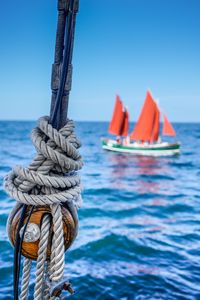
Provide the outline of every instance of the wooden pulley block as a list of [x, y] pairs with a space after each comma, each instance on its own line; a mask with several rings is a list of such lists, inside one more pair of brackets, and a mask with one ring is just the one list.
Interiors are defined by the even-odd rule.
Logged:
[[[27, 226], [22, 244], [21, 252], [23, 256], [30, 259], [35, 260], [37, 259], [40, 236], [40, 229], [42, 220], [45, 214], [49, 214], [51, 217], [51, 211], [49, 207], [43, 206], [34, 207]], [[63, 221], [64, 239], [65, 251], [69, 248], [73, 242], [77, 234], [78, 225], [78, 221], [73, 216], [71, 212], [68, 207], [63, 205], [62, 207]], [[16, 240], [16, 236], [20, 219], [21, 214], [23, 205], [17, 204], [13, 209], [12, 213], [9, 219], [7, 224], [8, 234], [11, 244], [15, 247]], [[53, 227], [51, 224], [49, 235], [49, 239], [47, 253], [47, 260], [51, 259], [50, 258], [51, 252], [51, 244], [53, 233]], [[28, 206], [24, 220], [24, 224], [26, 224], [32, 206]], [[23, 230], [23, 226], [20, 232], [20, 234]]]

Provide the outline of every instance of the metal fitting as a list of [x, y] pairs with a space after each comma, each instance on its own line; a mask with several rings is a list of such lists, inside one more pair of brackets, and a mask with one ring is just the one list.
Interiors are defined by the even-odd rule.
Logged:
[[65, 280], [62, 281], [58, 283], [53, 283], [53, 285], [51, 287], [50, 293], [50, 297], [60, 297], [63, 291], [63, 290], [67, 291], [71, 294], [74, 294], [75, 293], [69, 282]]
[[65, 10], [63, 11], [67, 11], [69, 6], [69, 0], [58, 0], [58, 10], [60, 11]]
[[40, 236], [40, 229], [38, 225], [34, 223], [29, 223], [26, 228], [25, 233], [24, 232], [25, 226], [25, 225], [21, 228], [20, 232], [20, 236], [22, 239], [23, 233], [24, 235], [23, 241], [28, 243], [33, 242], [37, 242], [35, 241], [39, 240]]

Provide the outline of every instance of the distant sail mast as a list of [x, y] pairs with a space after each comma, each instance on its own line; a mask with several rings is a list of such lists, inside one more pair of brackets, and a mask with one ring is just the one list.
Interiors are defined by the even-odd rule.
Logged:
[[154, 123], [153, 127], [152, 134], [151, 142], [158, 141], [159, 136], [160, 132], [160, 111], [156, 102], [155, 103], [155, 108], [154, 119]]
[[112, 119], [109, 126], [109, 133], [120, 136], [126, 136], [128, 135], [128, 131], [129, 115], [127, 109], [124, 107], [122, 102], [119, 96], [117, 95], [113, 114]]
[[176, 133], [172, 125], [167, 118], [165, 114], [163, 114], [164, 121], [163, 124], [163, 130], [162, 134], [166, 136], [176, 136]]
[[129, 114], [127, 108], [124, 107], [124, 119], [121, 131], [121, 136], [126, 137], [128, 136], [129, 122]]
[[148, 91], [146, 95], [145, 101], [139, 118], [134, 129], [133, 130], [130, 137], [132, 140], [141, 141], [146, 141], [150, 142], [157, 141], [158, 139], [159, 133], [159, 129], [160, 113], [157, 105], [152, 96], [150, 92]]

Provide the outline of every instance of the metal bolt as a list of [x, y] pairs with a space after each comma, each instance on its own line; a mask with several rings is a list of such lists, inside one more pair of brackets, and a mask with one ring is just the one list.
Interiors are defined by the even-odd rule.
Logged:
[[[40, 236], [40, 229], [38, 225], [34, 223], [29, 223], [26, 228], [26, 229], [23, 240], [25, 242], [37, 242], [35, 241], [39, 240]], [[22, 237], [25, 226], [25, 225], [21, 228], [20, 233], [20, 237]]]

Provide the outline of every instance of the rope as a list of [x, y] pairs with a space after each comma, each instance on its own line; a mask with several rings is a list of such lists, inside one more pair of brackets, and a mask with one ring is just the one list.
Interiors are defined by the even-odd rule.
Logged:
[[25, 258], [24, 260], [23, 269], [22, 283], [22, 287], [21, 291], [20, 300], [24, 300], [28, 299], [28, 295], [29, 289], [28, 291], [29, 286], [30, 274], [31, 269], [31, 265], [32, 261], [29, 259]]
[[[5, 180], [5, 188], [10, 196], [19, 202], [27, 205], [42, 206], [50, 206], [51, 214], [46, 214], [42, 220], [36, 271], [36, 280], [34, 292], [34, 300], [45, 299], [56, 299], [52, 294], [52, 287], [63, 283], [64, 265], [64, 238], [62, 214], [61, 209], [62, 203], [66, 203], [76, 210], [81, 206], [80, 186], [80, 179], [76, 172], [82, 168], [83, 163], [78, 150], [80, 143], [74, 133], [74, 125], [72, 121], [68, 120], [65, 126], [59, 130], [54, 129], [49, 122], [49, 117], [44, 117], [38, 120], [38, 126], [32, 132], [32, 140], [38, 154], [28, 168], [24, 168], [20, 166], [14, 168], [7, 176]], [[25, 258], [24, 263], [20, 300], [28, 299], [28, 290], [31, 266], [31, 260]], [[53, 236], [52, 240], [50, 261], [47, 266], [46, 258], [51, 222], [53, 223]]]
[[46, 257], [47, 251], [48, 239], [50, 227], [50, 219], [49, 215], [45, 215], [42, 223], [41, 230], [41, 234], [40, 238], [38, 255], [36, 271], [36, 280], [34, 292], [34, 299], [41, 300], [43, 291], [42, 288], [43, 288], [43, 284], [45, 268]]

